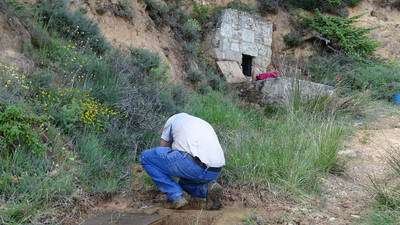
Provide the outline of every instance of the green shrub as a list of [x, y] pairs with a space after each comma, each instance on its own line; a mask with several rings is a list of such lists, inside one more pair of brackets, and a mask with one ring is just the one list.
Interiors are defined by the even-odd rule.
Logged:
[[160, 56], [156, 53], [150, 52], [149, 50], [143, 49], [133, 48], [135, 49], [130, 49], [130, 55], [129, 59], [132, 60], [133, 65], [137, 67], [144, 72], [148, 73], [157, 68], [161, 66]]
[[124, 166], [126, 161], [121, 158], [118, 158], [118, 154], [120, 154], [104, 148], [104, 144], [96, 135], [90, 134], [84, 134], [77, 144], [77, 148], [80, 158], [83, 163], [82, 170], [80, 174], [83, 185], [89, 192], [100, 193], [112, 193], [118, 191], [119, 181], [119, 177], [122, 175]]
[[42, 91], [41, 90], [49, 89], [53, 88], [53, 84], [54, 78], [55, 77], [57, 76], [50, 71], [48, 70], [37, 70], [39, 71], [35, 71], [30, 78], [30, 79], [32, 94], [38, 94]]
[[184, 23], [182, 29], [184, 38], [189, 41], [194, 41], [199, 39], [200, 37], [201, 27], [198, 21], [194, 19], [190, 19]]
[[291, 31], [293, 32], [287, 33], [289, 34], [284, 35], [283, 40], [287, 47], [292, 48], [300, 46], [302, 42], [302, 36], [297, 32]]
[[334, 16], [324, 15], [317, 11], [314, 16], [304, 16], [303, 21], [304, 25], [318, 32], [325, 38], [333, 42], [338, 47], [346, 54], [350, 56], [358, 58], [362, 58], [370, 56], [375, 50], [378, 45], [375, 41], [371, 39], [367, 36], [371, 29], [364, 28], [360, 28], [353, 25], [357, 21], [360, 16], [349, 18], [342, 18]]
[[201, 70], [205, 71], [207, 83], [213, 90], [222, 92], [226, 91], [227, 85], [226, 87], [226, 82], [220, 74], [215, 71], [217, 70], [207, 63], [204, 63], [204, 65], [207, 65], [207, 68], [204, 68]]
[[15, 66], [3, 64], [4, 63], [0, 62], [0, 104], [5, 103], [11, 104], [17, 102], [30, 94], [30, 83], [25, 74], [20, 72]]
[[360, 0], [343, 0], [343, 2], [347, 5], [351, 7], [355, 7], [357, 5], [362, 1]]
[[106, 106], [100, 103], [87, 92], [83, 92], [76, 89], [59, 89], [54, 91], [41, 91], [40, 101], [42, 102], [44, 112], [49, 113], [54, 120], [54, 123], [63, 128], [66, 133], [77, 132], [81, 128], [86, 127], [94, 131], [101, 131], [105, 129], [105, 127], [112, 117], [116, 116], [117, 112]]
[[207, 23], [211, 19], [211, 15], [213, 10], [210, 6], [202, 4], [194, 3], [192, 11], [192, 17], [196, 20], [201, 24], [203, 25]]
[[199, 93], [204, 95], [207, 94], [212, 90], [208, 83], [204, 82], [203, 82], [199, 84], [197, 88], [197, 90]]
[[193, 60], [197, 60], [198, 56], [199, 56], [201, 51], [201, 47], [200, 43], [196, 42], [185, 42], [183, 45], [183, 50], [185, 54], [189, 57], [189, 59]]
[[41, 118], [17, 106], [10, 105], [8, 106], [3, 106], [0, 115], [0, 149], [2, 150], [1, 155], [12, 153], [20, 149], [26, 150], [35, 154], [41, 154], [45, 151], [45, 146], [40, 137], [43, 132], [44, 127], [43, 122], [45, 121]]
[[226, 91], [227, 86], [226, 82], [219, 74], [213, 73], [208, 73], [208, 83], [209, 85], [213, 90], [222, 92]]
[[89, 48], [97, 53], [102, 54], [109, 49], [109, 46], [105, 39], [102, 35], [97, 25], [88, 19], [79, 11], [69, 12], [66, 5], [64, 1], [57, 1], [45, 0], [39, 2], [37, 8], [38, 16], [41, 22], [44, 23], [49, 30], [58, 32], [59, 35], [67, 39], [69, 39], [75, 42], [77, 46], [84, 48]]
[[258, 0], [260, 10], [262, 14], [271, 13], [276, 13], [279, 7], [295, 7], [313, 11], [315, 10], [319, 10], [324, 12], [328, 12], [344, 16], [348, 15], [346, 7], [353, 7], [357, 5], [361, 0]]
[[244, 3], [240, 0], [234, 0], [230, 2], [229, 2], [226, 7], [228, 8], [232, 8], [233, 9], [250, 13], [256, 13], [256, 8], [251, 6], [251, 5]]
[[[65, 148], [66, 143], [63, 137], [59, 135], [59, 131], [52, 126], [48, 126], [46, 132], [42, 135], [41, 139], [46, 139], [46, 151], [39, 155], [20, 149], [15, 151], [12, 155], [2, 155], [0, 158], [0, 184], [0, 197], [2, 201], [2, 206], [0, 210], [0, 216], [4, 224], [29, 224], [38, 222], [39, 218], [47, 221], [51, 223], [57, 223], [57, 215], [67, 208], [70, 210], [73, 205], [71, 194], [79, 184], [76, 181], [76, 169], [70, 169], [78, 166], [75, 162], [76, 157], [73, 153]], [[49, 212], [50, 208], [55, 213], [42, 213]], [[63, 201], [63, 204], [58, 204]], [[48, 153], [52, 154], [46, 155]]]
[[113, 14], [119, 17], [125, 18], [129, 20], [131, 20], [133, 17], [132, 9], [130, 5], [128, 0], [119, 0], [115, 5], [114, 9], [113, 10]]
[[193, 70], [189, 72], [187, 78], [191, 83], [195, 84], [204, 80], [204, 76], [200, 71], [196, 70]]
[[34, 47], [39, 48], [43, 48], [49, 45], [51, 41], [50, 38], [50, 37], [46, 30], [39, 26], [36, 26], [32, 27], [30, 32], [31, 38], [31, 43]]
[[319, 10], [327, 12], [334, 12], [338, 9], [343, 9], [348, 6], [352, 7], [358, 4], [361, 0], [326, 0], [328, 1], [320, 0], [316, 0], [318, 1], [312, 0], [299, 0], [301, 1], [293, 0], [289, 0], [290, 4], [294, 6], [302, 8], [308, 10]]
[[150, 18], [154, 21], [157, 26], [168, 24], [166, 22], [169, 12], [170, 14], [170, 9], [166, 3], [162, 1], [152, 0], [144, 0], [145, 5], [146, 3], [146, 7], [145, 9], [149, 14]]
[[284, 0], [258, 0], [260, 14], [265, 15], [269, 13], [273, 13], [275, 14], [277, 13], [280, 6], [282, 5], [283, 1]]
[[358, 61], [342, 55], [328, 55], [330, 56], [313, 57], [307, 65], [311, 80], [334, 86], [338, 86], [340, 91], [341, 91], [345, 94], [354, 94], [354, 92], [368, 90], [370, 91], [372, 97], [376, 99], [390, 99], [394, 93], [400, 92], [400, 80], [399, 65], [394, 63], [385, 63], [377, 61]]

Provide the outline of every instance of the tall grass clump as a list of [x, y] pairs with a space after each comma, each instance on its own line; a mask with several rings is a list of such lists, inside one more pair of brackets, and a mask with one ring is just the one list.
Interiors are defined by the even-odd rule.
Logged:
[[393, 94], [400, 91], [400, 65], [395, 62], [384, 62], [377, 60], [367, 60], [359, 61], [340, 54], [326, 56], [325, 55], [312, 57], [306, 66], [311, 79], [313, 81], [339, 87], [342, 92], [347, 95], [354, 94], [358, 92], [369, 91], [372, 98], [389, 100]]
[[348, 129], [332, 116], [325, 116], [314, 113], [309, 113], [302, 107], [285, 106], [282, 112], [278, 112], [271, 117], [267, 117], [262, 111], [242, 106], [235, 100], [223, 96], [217, 93], [211, 93], [205, 96], [195, 96], [191, 99], [192, 103], [189, 112], [212, 123], [216, 128], [224, 147], [227, 160], [224, 176], [228, 182], [233, 182], [270, 184], [282, 187], [289, 192], [295, 192], [300, 191], [311, 192], [318, 189], [319, 179], [322, 175], [327, 173], [335, 166], [337, 153]]
[[375, 202], [372, 210], [369, 214], [364, 220], [364, 224], [385, 224], [392, 225], [399, 224], [400, 220], [400, 194], [399, 190], [400, 182], [399, 184], [400, 172], [400, 149], [394, 145], [387, 153], [386, 160], [387, 164], [391, 170], [391, 179], [383, 183], [371, 177], [371, 190], [374, 195]]

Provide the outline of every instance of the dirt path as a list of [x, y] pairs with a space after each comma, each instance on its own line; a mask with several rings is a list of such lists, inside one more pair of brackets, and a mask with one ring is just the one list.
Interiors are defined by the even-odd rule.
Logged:
[[[162, 195], [156, 193], [143, 195], [129, 194], [117, 196], [110, 200], [102, 203], [92, 209], [92, 214], [101, 214], [107, 212], [132, 213], [142, 213], [150, 215], [158, 215], [164, 219], [164, 223], [153, 223], [163, 225], [243, 225], [245, 220], [250, 221], [246, 224], [256, 225], [263, 224], [283, 224], [287, 225], [304, 224], [326, 224], [333, 225], [356, 224], [365, 216], [372, 200], [369, 189], [371, 177], [379, 180], [384, 179], [389, 172], [385, 165], [385, 154], [393, 147], [400, 147], [400, 117], [387, 117], [369, 125], [358, 129], [343, 150], [339, 154], [340, 159], [346, 161], [344, 173], [337, 175], [331, 175], [323, 179], [322, 191], [321, 195], [300, 203], [292, 202], [283, 198], [279, 198], [268, 190], [260, 190], [254, 191], [248, 187], [239, 187], [231, 188], [225, 191], [225, 209], [218, 211], [190, 210], [177, 211], [164, 209], [160, 203], [163, 199]], [[120, 225], [137, 225], [128, 223], [114, 223]]]
[[315, 210], [315, 216], [311, 222], [314, 224], [350, 224], [355, 223], [365, 216], [372, 200], [372, 196], [370, 191], [371, 183], [371, 179], [381, 181], [391, 174], [386, 165], [386, 158], [387, 152], [396, 147], [400, 147], [400, 119], [391, 117], [380, 120], [372, 124], [365, 129], [361, 129], [356, 132], [347, 146], [339, 154], [339, 158], [346, 161], [346, 168], [343, 174], [339, 176], [331, 175], [325, 180], [322, 188], [323, 192], [318, 204], [319, 210]]

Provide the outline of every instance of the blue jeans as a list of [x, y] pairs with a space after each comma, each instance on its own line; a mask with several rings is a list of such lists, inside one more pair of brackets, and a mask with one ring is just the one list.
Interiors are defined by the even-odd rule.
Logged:
[[[206, 198], [208, 189], [208, 183], [217, 179], [220, 173], [218, 172], [207, 171], [194, 162], [188, 154], [175, 150], [168, 147], [156, 147], [142, 152], [141, 157], [141, 163], [144, 169], [152, 179], [159, 190], [167, 195], [168, 201], [173, 202], [183, 197], [183, 190], [193, 197]], [[180, 177], [179, 184], [172, 179], [172, 177]]]

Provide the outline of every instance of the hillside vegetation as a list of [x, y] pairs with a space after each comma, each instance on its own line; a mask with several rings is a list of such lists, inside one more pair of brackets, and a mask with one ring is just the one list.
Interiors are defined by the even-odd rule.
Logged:
[[[191, 14], [187, 13], [176, 3], [161, 4], [162, 1], [144, 0], [149, 14], [157, 26], [169, 26], [182, 46], [186, 58], [187, 85], [179, 85], [169, 82], [169, 67], [161, 63], [158, 53], [132, 48], [125, 51], [111, 47], [95, 23], [86, 18], [80, 10], [69, 12], [67, 2], [43, 0], [31, 5], [9, 0], [0, 3], [1, 12], [22, 22], [32, 38], [23, 43], [23, 53], [35, 63], [35, 69], [27, 75], [15, 67], [0, 62], [0, 224], [69, 224], [78, 221], [88, 203], [123, 192], [131, 191], [132, 180], [138, 175], [130, 173], [132, 166], [137, 164], [140, 152], [157, 144], [159, 140], [159, 131], [168, 116], [178, 112], [185, 111], [208, 121], [215, 127], [225, 151], [227, 165], [220, 180], [228, 187], [233, 184], [248, 185], [255, 184], [270, 188], [296, 199], [319, 192], [321, 178], [330, 172], [340, 170], [337, 155], [345, 139], [352, 131], [351, 122], [363, 116], [363, 108], [367, 101], [378, 99], [388, 100], [394, 92], [399, 91], [400, 76], [397, 64], [387, 64], [370, 57], [376, 44], [364, 35], [367, 31], [363, 29], [349, 29], [353, 19], [327, 17], [318, 11], [304, 23], [336, 42], [341, 52], [316, 54], [306, 66], [312, 80], [338, 86], [343, 93], [339, 94], [342, 100], [335, 97], [303, 100], [294, 92], [289, 103], [281, 106], [257, 106], [244, 102], [228, 89], [226, 84], [202, 50], [201, 43], [220, 8], [215, 8], [195, 5]], [[324, 11], [336, 6], [356, 5], [355, 1], [329, 1], [328, 9], [290, 0], [291, 6]], [[129, 7], [122, 5], [118, 15], [130, 19]], [[266, 7], [278, 7], [281, 1], [259, 1]], [[359, 42], [354, 45], [345, 41], [357, 35]], [[228, 7], [241, 8], [241, 4], [232, 4]], [[334, 26], [331, 21], [339, 23], [346, 26]], [[399, 205], [395, 204], [391, 209], [397, 210]], [[359, 58], [368, 56], [368, 61]], [[371, 95], [365, 94], [366, 89], [370, 91]], [[339, 32], [328, 32], [332, 28]]]

